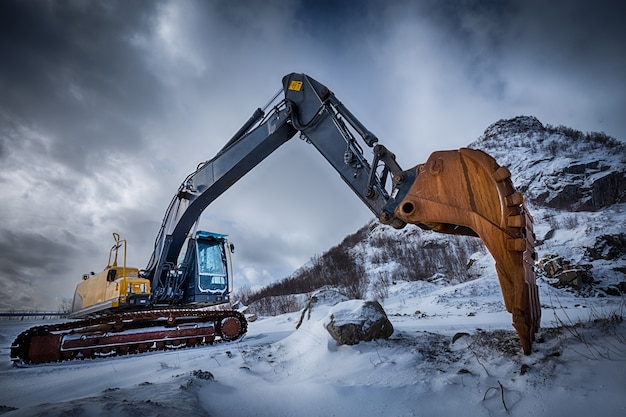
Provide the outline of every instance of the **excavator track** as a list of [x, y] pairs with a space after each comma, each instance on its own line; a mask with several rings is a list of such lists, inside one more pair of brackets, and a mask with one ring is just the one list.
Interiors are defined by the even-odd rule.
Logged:
[[192, 347], [236, 340], [242, 337], [247, 331], [247, 322], [244, 315], [237, 311], [227, 310], [165, 309], [136, 312], [127, 312], [56, 324], [32, 327], [18, 335], [11, 347], [11, 359], [16, 366], [54, 362], [88, 359]]

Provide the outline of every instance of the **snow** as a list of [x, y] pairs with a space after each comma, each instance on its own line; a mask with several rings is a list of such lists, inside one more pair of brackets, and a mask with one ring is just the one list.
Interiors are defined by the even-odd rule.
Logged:
[[550, 416], [626, 416], [626, 400], [622, 394], [626, 381], [626, 324], [619, 320], [626, 308], [619, 297], [581, 298], [541, 283], [543, 314], [542, 328], [530, 356], [522, 355], [509, 315], [504, 310], [495, 273], [475, 280], [451, 286], [421, 282], [399, 282], [390, 288], [389, 296], [383, 303], [396, 332], [388, 339], [339, 347], [323, 326], [337, 301], [347, 316], [356, 308], [357, 302], [328, 297], [317, 303], [296, 331], [301, 312], [261, 318], [249, 324], [248, 334], [240, 341], [212, 346], [130, 356], [38, 365], [18, 369], [9, 362], [10, 343], [19, 332], [41, 322], [0, 320], [0, 388], [0, 411], [5, 416], [225, 416], [446, 416], [460, 414], [468, 417], [517, 415]]

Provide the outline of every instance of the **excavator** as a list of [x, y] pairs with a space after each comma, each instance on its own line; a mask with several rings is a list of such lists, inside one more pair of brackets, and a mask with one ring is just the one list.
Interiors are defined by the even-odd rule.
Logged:
[[[306, 74], [292, 73], [283, 77], [282, 86], [263, 108], [258, 108], [212, 159], [203, 162], [185, 178], [168, 206], [155, 240], [153, 252], [144, 270], [128, 267], [125, 260], [126, 242], [116, 233], [106, 269], [98, 274], [86, 274], [77, 287], [70, 317], [76, 320], [30, 328], [19, 335], [11, 346], [11, 358], [16, 365], [23, 365], [156, 351], [238, 340], [247, 332], [247, 323], [243, 313], [228, 307], [231, 275], [230, 256], [233, 247], [224, 235], [196, 230], [199, 217], [210, 204], [273, 152], [297, 134], [320, 153], [381, 223], [400, 229], [410, 223], [424, 229], [449, 234], [479, 237], [494, 258], [506, 310], [510, 313], [524, 354], [529, 354], [540, 323], [541, 310], [534, 269], [535, 259], [533, 221], [522, 196], [513, 186], [510, 171], [483, 151], [466, 148], [433, 152], [426, 162], [407, 169], [401, 168], [392, 152], [349, 111], [330, 89]], [[123, 263], [119, 264], [117, 253], [123, 249]]]

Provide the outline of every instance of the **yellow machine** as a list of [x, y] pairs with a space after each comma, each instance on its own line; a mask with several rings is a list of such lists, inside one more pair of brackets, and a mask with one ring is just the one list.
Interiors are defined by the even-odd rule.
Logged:
[[[113, 233], [115, 243], [110, 250], [107, 266], [102, 272], [83, 275], [83, 281], [77, 285], [74, 296], [70, 318], [82, 317], [90, 314], [127, 308], [142, 306], [146, 307], [150, 305], [150, 281], [139, 277], [139, 268], [126, 267], [126, 259], [127, 241], [121, 239], [119, 233]], [[118, 253], [120, 248], [123, 248], [123, 260], [122, 265], [118, 267]]]

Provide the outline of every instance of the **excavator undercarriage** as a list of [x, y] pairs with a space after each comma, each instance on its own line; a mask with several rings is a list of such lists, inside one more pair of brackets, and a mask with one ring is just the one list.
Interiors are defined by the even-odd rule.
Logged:
[[185, 348], [237, 340], [245, 334], [247, 329], [247, 321], [242, 313], [231, 310], [165, 309], [114, 314], [77, 321], [33, 327], [22, 333], [17, 337], [11, 348], [11, 358], [18, 365], [43, 363], [79, 359], [87, 359]]

